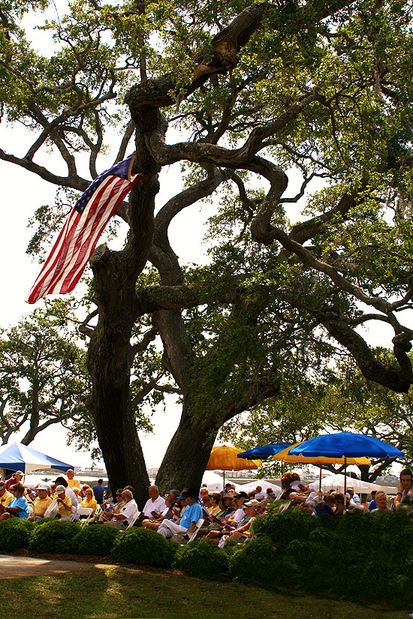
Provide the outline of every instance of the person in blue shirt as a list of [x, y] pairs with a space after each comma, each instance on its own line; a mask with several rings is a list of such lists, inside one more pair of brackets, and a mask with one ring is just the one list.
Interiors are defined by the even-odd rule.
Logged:
[[164, 520], [159, 527], [157, 532], [167, 538], [175, 536], [179, 539], [181, 539], [192, 534], [198, 521], [202, 519], [202, 510], [198, 499], [199, 493], [197, 489], [193, 488], [189, 488], [185, 497], [177, 497], [180, 498], [185, 498], [186, 505], [179, 520], [175, 523], [170, 520]]
[[324, 497], [319, 497], [318, 499], [315, 507], [313, 513], [315, 516], [326, 515], [334, 515], [334, 512], [330, 504], [330, 500], [325, 501]]
[[92, 488], [94, 495], [94, 497], [100, 506], [103, 502], [104, 498], [104, 494], [103, 479], [98, 479], [98, 483], [94, 486]]
[[375, 499], [376, 495], [376, 491], [372, 490], [374, 491], [371, 491], [371, 500], [369, 504], [368, 510], [371, 511], [377, 508], [377, 505]]
[[28, 519], [28, 504], [26, 499], [24, 496], [25, 489], [24, 485], [19, 482], [9, 488], [9, 491], [13, 494], [14, 498], [8, 507], [4, 507], [3, 505], [0, 505], [0, 520], [4, 520], [15, 517], [24, 519]]

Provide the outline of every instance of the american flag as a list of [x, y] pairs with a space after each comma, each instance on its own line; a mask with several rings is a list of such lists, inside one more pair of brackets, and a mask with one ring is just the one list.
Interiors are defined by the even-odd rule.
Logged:
[[27, 299], [28, 303], [33, 304], [39, 299], [49, 294], [68, 294], [75, 288], [98, 241], [106, 225], [133, 186], [143, 176], [140, 174], [130, 175], [129, 171], [132, 163], [132, 156], [104, 172], [96, 178], [82, 195], [76, 203], [57, 239], [55, 244], [32, 288]]

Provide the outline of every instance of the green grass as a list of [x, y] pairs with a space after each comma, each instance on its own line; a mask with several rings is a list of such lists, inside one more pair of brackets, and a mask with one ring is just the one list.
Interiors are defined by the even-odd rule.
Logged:
[[244, 617], [253, 618], [280, 618], [290, 617], [294, 619], [375, 619], [379, 618], [391, 619], [406, 618], [406, 611], [387, 610], [381, 607], [367, 607], [344, 602], [293, 593], [285, 595], [235, 583], [224, 583], [209, 582], [163, 571], [132, 569], [121, 567], [105, 566], [81, 572], [0, 581], [1, 617], [9, 619], [36, 618], [71, 619], [94, 618], [105, 619], [160, 618], [164, 619], [211, 618], [239, 619]]

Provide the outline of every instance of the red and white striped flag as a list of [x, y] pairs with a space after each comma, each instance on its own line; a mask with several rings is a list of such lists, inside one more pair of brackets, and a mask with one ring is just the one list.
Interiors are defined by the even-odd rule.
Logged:
[[143, 176], [140, 174], [130, 175], [132, 156], [104, 172], [96, 178], [78, 200], [63, 227], [53, 248], [31, 290], [27, 299], [28, 303], [33, 304], [39, 299], [49, 294], [66, 294], [72, 292], [78, 282], [95, 247], [106, 225], [133, 186]]

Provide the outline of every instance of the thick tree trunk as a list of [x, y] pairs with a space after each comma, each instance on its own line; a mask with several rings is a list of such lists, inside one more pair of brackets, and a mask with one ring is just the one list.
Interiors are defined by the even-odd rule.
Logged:
[[149, 480], [142, 451], [130, 405], [129, 389], [120, 389], [115, 385], [106, 385], [106, 389], [96, 389], [97, 395], [94, 404], [94, 416], [99, 443], [104, 459], [112, 491], [130, 484], [134, 487], [134, 496], [141, 509], [148, 496], [147, 491], [149, 484]]
[[120, 312], [121, 306], [128, 306], [127, 300], [120, 295], [113, 295], [118, 300], [116, 312], [114, 307], [106, 307], [106, 312], [102, 309], [98, 325], [90, 342], [88, 364], [93, 383], [93, 393], [91, 410], [95, 421], [99, 444], [102, 452], [112, 490], [132, 484], [135, 491], [134, 496], [140, 506], [147, 500], [147, 490], [149, 481], [130, 403], [130, 336], [133, 320], [130, 312]]
[[179, 426], [168, 447], [157, 475], [156, 482], [162, 494], [171, 489], [181, 490], [186, 487], [200, 488], [202, 479], [217, 432], [214, 428], [208, 428], [205, 423], [193, 422], [190, 418], [189, 413], [183, 413]]

